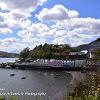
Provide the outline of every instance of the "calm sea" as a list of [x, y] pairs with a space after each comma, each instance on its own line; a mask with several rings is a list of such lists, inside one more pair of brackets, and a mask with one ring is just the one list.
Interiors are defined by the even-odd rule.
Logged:
[[0, 63], [4, 63], [17, 60], [19, 58], [0, 58]]
[[[16, 94], [19, 99], [20, 100], [26, 100], [23, 98], [27, 98], [27, 100], [35, 100], [36, 96], [36, 92], [37, 94], [37, 98], [38, 96], [39, 100], [61, 100], [62, 97], [66, 94], [73, 91], [74, 88], [77, 84], [85, 79], [85, 75], [80, 72], [71, 72], [63, 71], [59, 72], [57, 71], [42, 71], [30, 70], [26, 70], [4, 69], [1, 68], [0, 71], [0, 94], [2, 93], [6, 93], [5, 96], [8, 93], [16, 93]], [[11, 58], [11, 60], [7, 58], [0, 58], [0, 62], [6, 62], [14, 60], [14, 59]], [[11, 76], [10, 74], [15, 74], [15, 76]], [[45, 94], [43, 95], [39, 95], [40, 93]], [[24, 78], [24, 79], [21, 78], [25, 77]], [[35, 92], [35, 96], [34, 94]]]

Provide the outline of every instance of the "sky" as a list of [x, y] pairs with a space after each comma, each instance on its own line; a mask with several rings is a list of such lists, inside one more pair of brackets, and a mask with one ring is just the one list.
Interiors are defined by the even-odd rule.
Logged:
[[100, 37], [100, 12], [99, 14], [100, 6], [100, 0], [0, 0], [0, 51], [2, 51], [13, 52], [18, 53], [25, 48], [28, 47], [32, 50], [36, 45], [45, 44], [43, 43], [56, 44], [68, 44], [71, 46], [76, 46], [89, 43]]

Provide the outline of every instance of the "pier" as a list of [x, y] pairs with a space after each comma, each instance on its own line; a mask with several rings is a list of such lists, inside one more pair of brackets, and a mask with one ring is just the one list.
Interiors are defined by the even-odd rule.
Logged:
[[33, 70], [47, 70], [62, 71], [81, 71], [85, 70], [90, 71], [94, 71], [98, 69], [96, 68], [100, 68], [100, 64], [91, 64], [85, 63], [85, 61], [81, 64], [76, 64], [77, 61], [72, 62], [74, 63], [69, 64], [67, 60], [67, 63], [63, 64], [60, 64], [56, 65], [58, 64], [55, 65], [51, 64], [51, 66], [49, 62], [49, 64], [47, 63], [42, 64], [40, 63], [41, 64], [37, 63], [4, 63], [0, 64], [0, 68], [11, 69], [19, 69], [28, 70], [26, 69]]

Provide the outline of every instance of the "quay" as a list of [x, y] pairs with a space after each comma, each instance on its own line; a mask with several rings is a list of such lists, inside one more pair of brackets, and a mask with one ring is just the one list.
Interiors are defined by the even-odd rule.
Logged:
[[100, 65], [95, 65], [97, 64], [93, 65], [86, 65], [82, 64], [78, 66], [76, 66], [72, 64], [59, 65], [55, 65], [43, 64], [38, 64], [24, 63], [19, 64], [21, 63], [2, 63], [1, 65], [0, 63], [0, 68], [11, 69], [17, 69], [28, 70], [26, 69], [31, 70], [49, 70], [53, 71], [51, 70], [56, 71], [85, 71], [83, 70], [90, 71], [94, 71], [98, 69], [95, 69], [100, 67]]

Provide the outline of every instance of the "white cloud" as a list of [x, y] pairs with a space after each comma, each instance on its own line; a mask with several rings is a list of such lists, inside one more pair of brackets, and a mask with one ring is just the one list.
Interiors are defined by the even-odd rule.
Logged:
[[71, 18], [78, 17], [79, 13], [75, 10], [70, 10], [66, 8], [62, 5], [55, 5], [54, 7], [50, 9], [46, 8], [42, 8], [44, 9], [37, 15], [35, 16], [41, 21], [50, 21], [63, 20]]
[[100, 19], [88, 18], [71, 18], [73, 19], [61, 21], [56, 23], [57, 24], [50, 26], [53, 28], [55, 28], [59, 30], [63, 30], [70, 31], [74, 30], [77, 31], [77, 34], [82, 33], [80, 34], [84, 33], [82, 34], [88, 34], [92, 35], [92, 34], [96, 35], [100, 34]]
[[11, 45], [12, 44], [6, 45], [2, 44], [4, 45], [0, 45], [0, 50], [8, 52], [14, 52], [18, 53], [23, 49], [26, 47], [28, 47], [28, 45], [27, 44], [19, 43], [14, 43]]
[[4, 39], [0, 39], [0, 50], [10, 52], [18, 52], [18, 53], [25, 48], [28, 47], [31, 49], [33, 49], [36, 45], [43, 44], [46, 42], [45, 39], [37, 38], [33, 38], [32, 37], [33, 41], [30, 40], [30, 42], [26, 41], [23, 41], [19, 39], [13, 38], [8, 38]]
[[[20, 35], [21, 38], [25, 38], [26, 36], [26, 38], [40, 35], [40, 34], [44, 34], [45, 32], [49, 32], [50, 29], [49, 28], [47, 25], [40, 23], [35, 23], [37, 24], [33, 23], [31, 25], [30, 21], [29, 21], [22, 23], [21, 28], [22, 26], [22, 30], [17, 33], [19, 37]], [[26, 23], [26, 24], [25, 25], [25, 23]]]
[[[51, 26], [52, 28], [57, 30], [58, 31], [64, 30], [65, 31], [64, 34], [60, 35], [65, 37], [65, 39], [64, 43], [68, 43], [72, 45], [72, 46], [76, 46], [82, 44], [84, 44], [92, 41], [88, 41], [94, 38], [92, 37], [100, 37], [100, 19], [90, 18], [72, 18], [72, 19], [61, 21], [59, 21], [55, 24]], [[62, 39], [64, 40], [63, 37]], [[63, 33], [62, 31], [61, 33]], [[66, 41], [67, 40], [69, 41]]]
[[0, 39], [0, 43], [3, 44], [8, 44], [6, 45], [10, 44], [20, 41], [18, 39], [14, 38], [7, 38], [5, 39]]
[[69, 43], [73, 46], [74, 46], [84, 43], [84, 42], [86, 39], [90, 39], [96, 36], [100, 36], [100, 19], [91, 18], [87, 17], [89, 18], [79, 18], [79, 14], [78, 11], [74, 10], [72, 10], [68, 9], [61, 5], [55, 5], [54, 7], [49, 9], [48, 8], [44, 8], [38, 15], [35, 16], [41, 21], [45, 21], [49, 22], [54, 21], [55, 23], [53, 25], [49, 26], [49, 31], [45, 33], [45, 32], [39, 35], [40, 36], [42, 37], [45, 36], [47, 37], [49, 34], [53, 37], [54, 40], [51, 42], [56, 43]]
[[30, 17], [31, 17], [31, 13], [29, 13], [29, 12], [25, 10], [21, 10], [20, 8], [20, 10], [16, 9], [14, 10], [13, 10], [9, 12], [9, 17], [10, 15], [13, 19], [17, 20], [24, 19]]
[[[89, 42], [92, 38], [97, 36], [100, 37], [100, 19], [90, 18], [80, 18], [79, 15], [78, 11], [68, 9], [62, 5], [56, 5], [52, 8], [48, 9], [49, 8], [43, 8], [43, 10], [37, 15], [35, 16], [40, 20], [34, 23], [33, 23], [31, 19], [28, 18], [31, 16], [31, 10], [32, 12], [31, 6], [33, 9], [33, 10], [38, 6], [36, 5], [41, 5], [45, 0], [34, 0], [36, 1], [30, 0], [21, 1], [13, 0], [11, 3], [11, 0], [8, 0], [9, 1], [5, 2], [7, 0], [1, 0], [0, 1], [1, 2], [2, 1], [3, 6], [0, 2], [0, 8], [1, 7], [3, 9], [7, 9], [10, 11], [6, 12], [0, 12], [0, 33], [2, 33], [6, 34], [10, 33], [14, 34], [12, 29], [14, 28], [18, 28], [21, 30], [17, 30], [18, 32], [16, 33], [17, 37], [17, 39], [15, 38], [10, 38], [0, 39], [0, 50], [12, 52], [13, 51], [19, 51], [26, 47], [30, 47], [31, 49], [37, 45], [46, 43], [48, 41], [51, 43], [65, 44], [65, 43], [75, 46], [85, 43]], [[31, 3], [35, 3], [33, 7], [32, 4], [28, 3], [28, 5], [26, 2], [28, 2], [31, 1]], [[25, 5], [21, 6], [20, 2], [25, 2], [25, 3]], [[15, 5], [16, 1], [19, 4]], [[45, 23], [44, 21], [48, 22], [49, 23]], [[52, 23], [53, 22], [55, 23]]]
[[[16, 52], [17, 50], [20, 51], [23, 46], [24, 45], [22, 45], [19, 43], [19, 39], [13, 38], [7, 38], [5, 39], [0, 39], [0, 50], [5, 51], [11, 52], [14, 51]], [[21, 45], [22, 47], [20, 49], [19, 45]]]
[[32, 23], [34, 24], [30, 24], [30, 27], [28, 27], [18, 32], [17, 34], [19, 37], [19, 39], [20, 37], [22, 42], [33, 44], [31, 43], [35, 44], [33, 43], [38, 44], [42, 44], [46, 42], [46, 38], [45, 38], [39, 35], [46, 33], [44, 32], [49, 32], [49, 28], [45, 25], [41, 23], [35, 23], [37, 24]]
[[41, 33], [46, 32], [50, 29], [49, 28], [47, 25], [40, 23], [35, 23], [37, 24], [32, 24], [32, 25], [29, 29], [34, 32], [36, 33], [43, 34]]
[[[2, 33], [7, 34], [7, 33], [11, 33], [11, 32], [10, 30], [15, 27], [16, 28], [20, 28], [27, 27], [26, 23], [27, 24], [31, 23], [31, 19], [30, 22], [26, 20], [30, 17], [31, 17], [31, 13], [37, 8], [37, 6], [41, 5], [47, 0], [0, 0], [0, 9], [4, 10], [2, 11], [4, 12], [0, 12], [0, 28], [3, 28], [1, 29], [0, 29], [0, 33]], [[7, 31], [8, 29], [9, 31], [9, 32]], [[3, 32], [8, 32], [6, 33], [5, 33]], [[23, 22], [23, 26], [22, 24]], [[6, 31], [5, 30], [6, 27]]]
[[0, 22], [3, 22], [4, 20], [4, 16], [2, 12], [0, 12]]
[[[0, 39], [0, 50], [12, 52], [13, 51], [19, 51], [24, 48], [28, 46], [30, 47], [30, 48], [35, 46], [36, 45], [41, 43], [45, 43], [46, 42], [45, 39], [37, 38], [34, 37], [33, 32], [37, 32], [36, 31], [31, 29], [35, 27], [32, 23], [32, 21], [28, 18], [31, 17], [31, 14], [37, 7], [38, 6], [44, 5], [42, 4], [47, 0], [0, 0], [0, 8], [2, 11], [0, 13], [0, 34], [3, 33], [1, 34], [6, 34], [11, 33], [15, 34], [12, 29], [17, 28], [21, 29], [19, 30], [21, 31], [17, 30], [18, 31], [17, 35], [19, 36], [18, 39], [18, 40], [15, 38], [10, 38]], [[42, 24], [38, 24], [37, 28], [39, 27], [43, 27]], [[33, 46], [32, 44], [33, 42]]]
[[26, 30], [21, 30], [23, 31], [19, 31], [17, 34], [20, 38], [22, 42], [32, 43], [32, 39], [33, 35], [30, 31]]
[[42, 5], [44, 1], [45, 2], [47, 0], [0, 0], [0, 8], [3, 9], [11, 10], [16, 9], [26, 10], [35, 9], [38, 5]]
[[31, 20], [27, 19], [28, 20], [21, 20], [19, 24], [17, 22], [17, 25], [20, 29], [24, 30], [31, 27], [32, 24]]
[[[99, 25], [100, 27], [100, 21], [99, 19], [89, 18], [69, 18], [71, 19], [65, 20], [57, 21], [57, 23], [52, 25], [48, 25], [41, 23], [34, 23], [30, 24], [30, 26], [25, 30], [20, 32], [20, 34], [24, 40], [23, 41], [31, 42], [32, 44], [32, 40], [33, 42], [35, 38], [33, 37], [44, 39], [47, 41], [48, 37], [52, 38], [52, 41], [49, 42], [54, 43], [64, 43], [71, 44], [73, 46], [77, 46], [77, 45], [85, 43], [84, 40], [85, 42], [87, 38], [88, 39], [90, 40], [90, 39], [96, 36], [100, 36], [100, 30]], [[88, 42], [88, 41], [86, 42], [87, 44]], [[41, 41], [40, 42], [41, 44]]]
[[68, 15], [70, 18], [77, 18], [79, 15], [79, 13], [75, 10], [69, 10]]
[[13, 31], [11, 29], [7, 28], [0, 28], [0, 33], [6, 34], [13, 33]]

